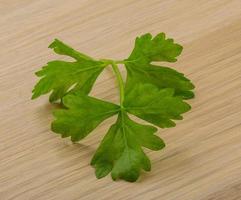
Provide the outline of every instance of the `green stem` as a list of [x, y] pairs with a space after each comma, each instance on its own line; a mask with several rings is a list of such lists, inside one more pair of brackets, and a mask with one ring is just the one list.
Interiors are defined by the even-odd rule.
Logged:
[[117, 62], [112, 61], [114, 62], [111, 62], [112, 67], [115, 74], [117, 78], [119, 86], [120, 96], [120, 105], [121, 109], [123, 108], [124, 96], [124, 82], [122, 78], [121, 74], [116, 63]]
[[124, 64], [125, 62], [125, 60], [118, 60], [114, 62], [117, 64]]

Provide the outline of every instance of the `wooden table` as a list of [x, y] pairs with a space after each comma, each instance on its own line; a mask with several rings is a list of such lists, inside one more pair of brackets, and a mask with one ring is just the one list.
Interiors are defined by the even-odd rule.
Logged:
[[[76, 199], [101, 200], [152, 200], [241, 200], [241, 0], [184, 0], [180, 1], [170, 0], [123, 0], [119, 1], [109, 0], [21, 0], [0, 0], [0, 117], [0, 200], [7, 200], [72, 200]], [[52, 106], [47, 102], [47, 95], [35, 101], [30, 100], [32, 87], [38, 79], [33, 74], [49, 60], [59, 58], [47, 47], [54, 38], [59, 38], [79, 50], [98, 58], [126, 58], [133, 47], [134, 37], [147, 32], [154, 34], [164, 32], [184, 46], [184, 51], [175, 64], [168, 65], [186, 74], [196, 84], [196, 99], [189, 101], [193, 108], [175, 128], [159, 130], [158, 134], [166, 141], [167, 147], [160, 152], [146, 151], [152, 162], [152, 172], [144, 173], [136, 183], [121, 181], [113, 182], [109, 176], [99, 180], [95, 178], [94, 169], [88, 164], [106, 130], [115, 118], [103, 122], [89, 137], [77, 144], [72, 144], [69, 139], [63, 139], [50, 131]], [[114, 102], [118, 101], [118, 92], [112, 71], [108, 68], [99, 79], [91, 94]], [[123, 67], [121, 72], [126, 73]]]

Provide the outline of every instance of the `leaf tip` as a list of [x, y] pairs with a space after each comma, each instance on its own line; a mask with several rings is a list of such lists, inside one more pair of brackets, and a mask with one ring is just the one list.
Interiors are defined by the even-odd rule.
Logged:
[[62, 42], [56, 38], [55, 38], [53, 42], [47, 47], [52, 49], [56, 47], [57, 43], [58, 43]]

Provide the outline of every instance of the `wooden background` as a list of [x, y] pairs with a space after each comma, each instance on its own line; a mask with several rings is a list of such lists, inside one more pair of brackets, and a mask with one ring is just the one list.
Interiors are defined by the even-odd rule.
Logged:
[[[100, 200], [153, 200], [241, 200], [241, 0], [235, 0], [102, 0], [0, 0], [0, 163], [0, 200], [73, 200], [77, 199]], [[152, 172], [143, 174], [136, 184], [121, 181], [113, 182], [109, 176], [100, 180], [95, 179], [94, 170], [89, 164], [90, 160], [113, 118], [104, 122], [87, 138], [77, 144], [73, 144], [67, 139], [63, 139], [50, 131], [52, 106], [47, 102], [47, 95], [35, 101], [30, 100], [32, 87], [37, 80], [33, 73], [51, 59], [59, 58], [47, 47], [54, 38], [59, 38], [79, 50], [97, 58], [112, 58], [121, 59], [127, 57], [133, 47], [134, 37], [147, 32], [155, 33], [164, 32], [184, 46], [184, 50], [177, 63], [169, 65], [185, 73], [196, 84], [196, 99], [189, 101], [193, 108], [175, 128], [159, 130], [159, 134], [167, 143], [165, 150], [157, 152], [147, 152], [152, 161]], [[92, 94], [114, 102], [118, 100], [118, 92], [112, 71], [107, 69], [98, 80]]]

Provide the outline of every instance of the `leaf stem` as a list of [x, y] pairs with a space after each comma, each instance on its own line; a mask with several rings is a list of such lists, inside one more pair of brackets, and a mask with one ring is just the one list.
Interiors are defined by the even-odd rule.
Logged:
[[125, 60], [118, 60], [113, 62], [115, 62], [115, 64], [124, 64], [125, 62]]
[[112, 67], [115, 74], [117, 78], [119, 86], [120, 96], [120, 105], [121, 109], [123, 109], [124, 95], [124, 82], [120, 72], [116, 63], [117, 62], [112, 61], [114, 62], [111, 62]]

